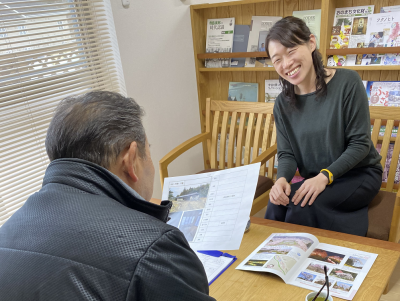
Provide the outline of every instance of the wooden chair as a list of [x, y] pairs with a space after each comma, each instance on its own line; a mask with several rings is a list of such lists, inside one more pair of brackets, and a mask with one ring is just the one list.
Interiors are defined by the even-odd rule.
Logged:
[[199, 143], [207, 141], [207, 156], [209, 164], [207, 169], [199, 172], [207, 172], [246, 165], [252, 163], [261, 162], [260, 174], [251, 213], [251, 215], [255, 214], [268, 204], [269, 192], [273, 184], [273, 180], [276, 176], [276, 169], [274, 169], [274, 161], [277, 150], [276, 139], [276, 130], [273, 115], [273, 104], [265, 103], [225, 101], [212, 100], [206, 99], [206, 131], [188, 140], [175, 148], [162, 158], [159, 163], [161, 183], [163, 185], [165, 177], [168, 177], [168, 165], [180, 155]]
[[[394, 126], [399, 126], [400, 114], [400, 108], [396, 107], [375, 107], [370, 107], [371, 122], [373, 125], [373, 129], [371, 138], [375, 147], [379, 150], [382, 157], [381, 162], [384, 169], [387, 165], [387, 181], [382, 183], [381, 190], [371, 203], [368, 210], [369, 220], [369, 227], [367, 237], [369, 237], [394, 242], [398, 242], [399, 225], [400, 215], [400, 195], [398, 179], [400, 177], [398, 167], [400, 144], [400, 136], [398, 133], [396, 137], [391, 137], [392, 130]], [[380, 129], [384, 124], [386, 127], [384, 136], [379, 136]], [[376, 147], [379, 143], [381, 147]], [[387, 160], [388, 156], [390, 160]]]

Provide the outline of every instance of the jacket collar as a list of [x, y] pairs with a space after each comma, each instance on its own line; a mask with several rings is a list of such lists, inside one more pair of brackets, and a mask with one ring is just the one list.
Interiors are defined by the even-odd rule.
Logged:
[[168, 217], [169, 211], [172, 205], [171, 201], [164, 201], [159, 205], [146, 201], [135, 191], [116, 176], [106, 169], [98, 165], [88, 161], [80, 159], [65, 158], [52, 161], [47, 168], [43, 181], [43, 187], [48, 184], [53, 183], [57, 183], [67, 185], [91, 194], [106, 196], [117, 201], [127, 207], [150, 215], [166, 223]]

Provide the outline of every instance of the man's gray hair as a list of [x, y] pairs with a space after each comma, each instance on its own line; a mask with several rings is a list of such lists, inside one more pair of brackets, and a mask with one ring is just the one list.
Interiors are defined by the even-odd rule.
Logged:
[[146, 137], [144, 128], [142, 123], [143, 109], [131, 98], [125, 97], [120, 94], [114, 92], [100, 91], [94, 91], [78, 96], [68, 97], [62, 100], [57, 107], [54, 115], [48, 129], [45, 143], [48, 156], [51, 161], [61, 158], [77, 158], [86, 160], [97, 164], [105, 168], [109, 168], [110, 164], [114, 163], [121, 152], [130, 145], [131, 142], [136, 141], [138, 145], [140, 157], [145, 157], [145, 149]]

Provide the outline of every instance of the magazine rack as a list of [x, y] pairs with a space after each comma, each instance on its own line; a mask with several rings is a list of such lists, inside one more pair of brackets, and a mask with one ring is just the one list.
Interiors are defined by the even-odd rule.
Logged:
[[[335, 8], [375, 4], [374, 13], [379, 13], [381, 6], [400, 5], [400, 0], [395, 0], [391, 2], [378, 2], [374, 3], [367, 1], [318, 0], [314, 1], [308, 0], [282, 0], [278, 1], [258, 0], [245, 0], [211, 4], [191, 5], [191, 17], [194, 53], [200, 118], [202, 132], [206, 132], [205, 121], [206, 98], [217, 99], [228, 99], [228, 87], [230, 81], [259, 83], [258, 102], [264, 102], [265, 80], [279, 78], [273, 67], [255, 68], [204, 68], [204, 59], [216, 54], [205, 54], [207, 28], [206, 27], [207, 19], [235, 17], [235, 23], [251, 25], [252, 16], [291, 16], [294, 10], [306, 10], [321, 9], [320, 51], [326, 66], [328, 55], [339, 54], [337, 55], [353, 54], [360, 49], [345, 49], [335, 50], [329, 49], [330, 37], [333, 24]], [[374, 81], [398, 81], [400, 76], [400, 66], [350, 66], [346, 67], [331, 67], [335, 68], [346, 68], [356, 70], [363, 80]], [[203, 141], [204, 167], [211, 168], [206, 145]], [[400, 53], [400, 47], [384, 47], [384, 53]], [[234, 53], [235, 57], [240, 57], [240, 53]], [[370, 50], [363, 48], [363, 53]], [[247, 52], [242, 57], [250, 56]], [[375, 54], [377, 48], [373, 48]]]

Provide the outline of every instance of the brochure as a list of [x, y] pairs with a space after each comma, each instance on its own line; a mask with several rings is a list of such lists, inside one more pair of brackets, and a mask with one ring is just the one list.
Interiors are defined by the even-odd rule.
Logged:
[[234, 101], [238, 101], [257, 102], [258, 100], [258, 83], [236, 82], [229, 82], [228, 99], [229, 100]]
[[[390, 142], [389, 146], [382, 177], [382, 182], [387, 183], [391, 161], [393, 156], [394, 144]], [[396, 169], [394, 182], [395, 184], [399, 184], [400, 176], [400, 158], [399, 156]], [[397, 135], [398, 127], [394, 127], [392, 131], [392, 137], [396, 137]], [[377, 144], [376, 149], [380, 154], [382, 145], [381, 144]], [[380, 130], [379, 136], [381, 136], [381, 132]], [[384, 130], [382, 135], [383, 137], [384, 132]]]
[[332, 29], [332, 33], [330, 47], [332, 49], [361, 48], [364, 47], [365, 36], [367, 28], [368, 15], [373, 14], [374, 9], [374, 5], [367, 6], [348, 7], [342, 8], [336, 8], [335, 13], [334, 23]]
[[260, 163], [211, 172], [192, 175], [165, 178], [162, 196], [162, 200], [170, 200], [173, 204], [170, 211], [168, 224], [179, 228], [182, 232], [193, 250], [234, 250], [239, 249], [249, 217], [254, 197], [260, 169]]
[[279, 94], [282, 92], [282, 87], [279, 81], [280, 80], [265, 80], [265, 102], [268, 103], [274, 103]]
[[336, 55], [332, 55], [334, 56], [329, 56], [327, 62], [327, 66], [331, 66], [329, 67], [336, 66], [345, 66], [346, 64], [346, 56]]
[[320, 243], [316, 237], [310, 234], [304, 233], [273, 233], [235, 269], [251, 271], [268, 272], [275, 274], [282, 278], [285, 283], [304, 288], [316, 291], [320, 289], [325, 282], [324, 271], [324, 264], [328, 269], [330, 295], [351, 301], [370, 270], [378, 255], [357, 250], [323, 243]]
[[371, 87], [369, 92], [367, 87], [367, 96], [370, 92], [369, 105], [372, 106], [396, 106], [396, 107], [400, 106], [400, 82], [396, 81], [388, 82], [390, 81], [377, 81], [373, 82]]
[[[249, 37], [250, 27], [249, 25], [235, 25], [233, 41], [233, 51], [231, 52], [246, 52], [247, 50], [247, 46]], [[245, 63], [245, 58], [232, 58], [231, 61], [231, 67], [244, 67]]]
[[381, 13], [370, 15], [368, 17], [368, 26], [365, 38], [365, 45], [368, 45], [368, 47], [395, 47], [400, 46], [400, 12], [392, 12], [388, 13]]
[[[232, 52], [234, 32], [235, 22], [235, 18], [222, 18], [220, 19], [207, 19], [207, 24], [206, 53], [211, 53]], [[205, 67], [209, 68], [213, 68], [230, 67], [231, 60], [229, 58], [223, 59], [205, 59]]]
[[319, 48], [320, 38], [321, 18], [321, 9], [317, 9], [315, 10], [294, 11], [293, 12], [293, 16], [304, 20], [306, 24], [309, 28], [312, 34], [316, 36], [317, 43], [317, 47]]
[[[266, 36], [272, 27], [278, 20], [282, 19], [282, 17], [264, 16], [252, 16], [251, 27], [249, 37], [247, 48], [247, 52], [253, 52], [262, 51], [262, 38], [260, 40], [260, 32], [262, 32], [261, 37]], [[256, 67], [256, 58], [246, 58], [245, 67]]]
[[400, 5], [396, 5], [398, 6], [391, 6], [385, 7], [381, 7], [380, 12], [380, 13], [384, 13], [393, 12], [400, 11]]
[[[259, 34], [258, 46], [258, 50], [256, 51], [265, 52], [266, 54], [266, 47], [265, 49], [267, 34], [268, 36], [269, 31], [260, 31]], [[273, 67], [272, 62], [268, 57], [257, 57], [255, 63], [255, 67]]]

